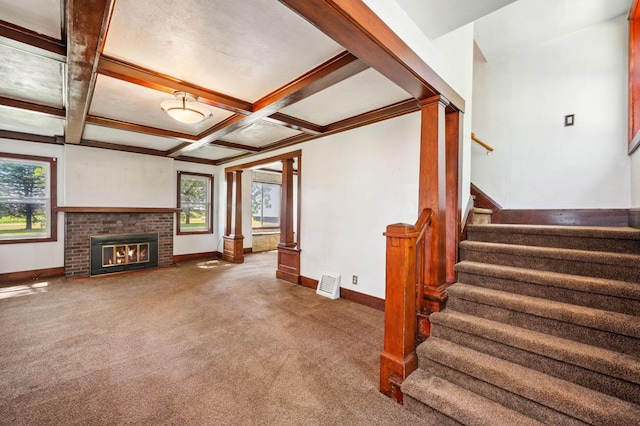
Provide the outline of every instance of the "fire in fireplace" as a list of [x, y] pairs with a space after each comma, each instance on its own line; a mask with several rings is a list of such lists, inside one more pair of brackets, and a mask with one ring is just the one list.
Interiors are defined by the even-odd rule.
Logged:
[[150, 268], [154, 268], [158, 266], [158, 234], [128, 234], [126, 235], [104, 235], [91, 237], [91, 275], [96, 275], [117, 272], [127, 271]]

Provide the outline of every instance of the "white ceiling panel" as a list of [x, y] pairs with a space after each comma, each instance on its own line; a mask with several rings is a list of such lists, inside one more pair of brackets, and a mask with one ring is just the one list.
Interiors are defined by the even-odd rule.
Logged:
[[628, 14], [633, 0], [518, 0], [518, 1], [480, 19], [474, 24], [474, 38], [488, 62], [496, 59], [559, 37], [624, 14]]
[[46, 136], [55, 136], [64, 134], [64, 119], [58, 118], [36, 113], [4, 107], [0, 107], [0, 129], [11, 131], [35, 134]]
[[6, 21], [44, 35], [60, 40], [61, 38], [61, 0], [31, 0], [27, 1], [5, 0], [0, 0], [0, 9], [2, 12], [2, 20]]
[[10, 97], [45, 105], [59, 107], [63, 106], [62, 88], [63, 64], [57, 61], [22, 51], [12, 47], [0, 45], [0, 94]]
[[221, 140], [257, 147], [263, 146], [277, 141], [283, 139], [301, 134], [302, 132], [260, 120], [244, 128], [235, 131], [225, 136]]
[[184, 142], [177, 139], [162, 137], [134, 132], [127, 131], [95, 125], [87, 124], [84, 130], [83, 139], [97, 141], [105, 142], [166, 151]]
[[170, 117], [161, 110], [160, 103], [165, 100], [175, 99], [173, 95], [102, 75], [98, 75], [89, 114], [159, 128], [195, 135], [200, 133], [233, 114], [231, 112], [205, 105], [213, 113], [212, 117], [202, 122], [194, 124], [181, 123]]
[[253, 102], [291, 81], [344, 50], [343, 48], [285, 6], [275, 0], [230, 1], [226, 0], [191, 0], [178, 2], [171, 0], [117, 0], [103, 54], [136, 64], [149, 69], [248, 101]]
[[215, 160], [242, 154], [245, 151], [239, 151], [222, 147], [208, 145], [195, 150], [185, 154], [187, 156], [206, 159]]
[[326, 125], [362, 113], [370, 111], [401, 101], [411, 98], [409, 94], [400, 88], [373, 69], [368, 69], [329, 88], [281, 110], [285, 114], [321, 125]]

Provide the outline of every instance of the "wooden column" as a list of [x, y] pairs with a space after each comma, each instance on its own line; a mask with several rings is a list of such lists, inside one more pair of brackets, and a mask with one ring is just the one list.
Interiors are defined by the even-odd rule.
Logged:
[[225, 232], [224, 236], [229, 236], [232, 232], [233, 193], [233, 173], [229, 171], [226, 175], [227, 188], [226, 201], [226, 219]]
[[414, 226], [405, 224], [388, 225], [385, 233], [386, 239], [386, 284], [384, 346], [381, 356], [380, 379], [380, 391], [386, 395], [402, 403], [401, 383], [411, 372], [417, 368], [417, 359], [415, 351], [416, 319], [416, 241], [419, 234]]
[[446, 162], [445, 109], [448, 105], [448, 101], [439, 95], [419, 102], [422, 111], [419, 189], [419, 212], [426, 208], [431, 209], [433, 213], [431, 227], [426, 241], [428, 249], [425, 254], [425, 282], [419, 283], [420, 291], [423, 296], [419, 301], [418, 314], [422, 315], [420, 329], [429, 334], [428, 314], [443, 310], [446, 297], [445, 291], [447, 286], [446, 268], [447, 242], [446, 203]]
[[293, 182], [294, 178], [293, 171], [294, 158], [287, 158], [282, 161], [282, 189], [281, 200], [280, 223], [280, 241], [278, 245], [278, 261], [276, 277], [298, 285], [300, 276], [300, 252], [296, 245], [294, 238], [293, 225], [294, 218], [293, 199]]
[[[233, 233], [223, 236], [223, 250], [222, 259], [234, 263], [244, 263], [244, 252], [243, 243], [244, 237], [242, 234], [242, 170], [236, 170], [234, 179], [232, 173], [227, 173], [227, 224], [228, 229], [230, 228], [231, 216], [234, 218], [233, 223]], [[229, 191], [230, 187], [229, 181], [233, 179], [234, 183], [233, 187], [235, 190], [235, 200], [233, 204], [233, 210], [229, 209], [231, 196]], [[233, 216], [230, 212], [234, 212]]]
[[459, 111], [447, 112], [445, 116], [446, 146], [446, 281], [449, 285], [455, 282], [455, 275], [454, 266], [457, 262], [458, 258], [458, 246], [461, 230], [461, 221], [462, 211], [460, 203], [460, 187], [459, 183], [461, 179], [460, 154], [461, 114]]

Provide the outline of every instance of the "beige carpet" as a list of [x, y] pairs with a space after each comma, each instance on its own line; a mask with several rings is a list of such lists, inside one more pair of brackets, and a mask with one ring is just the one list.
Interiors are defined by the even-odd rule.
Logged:
[[0, 287], [0, 424], [23, 425], [108, 425], [120, 424], [233, 425], [417, 425], [421, 420], [378, 392], [378, 364], [382, 343], [383, 313], [345, 300], [330, 300], [317, 295], [312, 290], [275, 279], [275, 253], [248, 255], [244, 265], [231, 265], [221, 261], [180, 263], [176, 268], [66, 282], [62, 278], [41, 282], [27, 282], [22, 289]]

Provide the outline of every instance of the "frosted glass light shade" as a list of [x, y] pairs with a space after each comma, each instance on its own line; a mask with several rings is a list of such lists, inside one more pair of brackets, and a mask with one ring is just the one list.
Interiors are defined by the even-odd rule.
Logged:
[[205, 106], [197, 102], [197, 98], [196, 96], [186, 92], [176, 92], [175, 95], [176, 99], [164, 101], [160, 104], [162, 110], [175, 120], [185, 123], [192, 124], [205, 120], [212, 116], [211, 111]]

